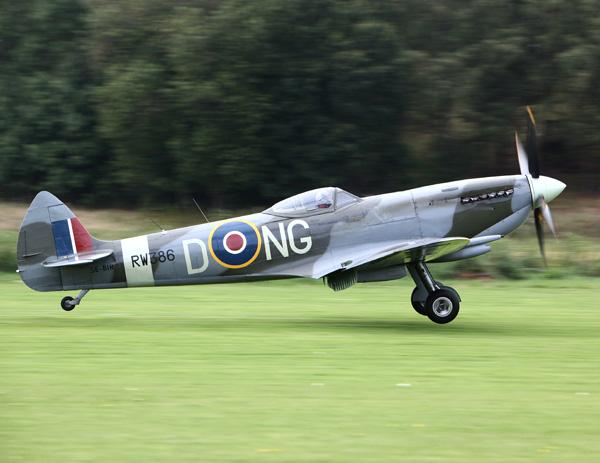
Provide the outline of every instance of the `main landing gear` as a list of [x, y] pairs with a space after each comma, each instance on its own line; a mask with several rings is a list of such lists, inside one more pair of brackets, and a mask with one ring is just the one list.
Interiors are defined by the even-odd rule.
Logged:
[[70, 297], [72, 296], [67, 296], [62, 299], [60, 304], [63, 310], [70, 311], [74, 309], [76, 305], [78, 305], [88, 292], [90, 291], [86, 289], [81, 291], [76, 298]]
[[454, 289], [434, 280], [426, 265], [422, 262], [416, 262], [407, 265], [407, 268], [416, 285], [411, 296], [411, 303], [416, 312], [427, 317], [432, 321], [439, 324], [443, 324], [448, 323], [455, 319], [458, 314], [460, 307], [460, 296]]

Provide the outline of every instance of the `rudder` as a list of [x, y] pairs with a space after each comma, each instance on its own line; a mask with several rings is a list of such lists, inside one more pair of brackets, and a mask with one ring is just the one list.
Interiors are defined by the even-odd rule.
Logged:
[[20, 228], [17, 245], [17, 260], [19, 274], [26, 285], [35, 290], [42, 291], [63, 290], [61, 272], [60, 268], [51, 268], [43, 265], [50, 259], [59, 259], [85, 252], [94, 250], [96, 240], [90, 235], [72, 211], [55, 196], [48, 192], [42, 191], [36, 195], [28, 209]]

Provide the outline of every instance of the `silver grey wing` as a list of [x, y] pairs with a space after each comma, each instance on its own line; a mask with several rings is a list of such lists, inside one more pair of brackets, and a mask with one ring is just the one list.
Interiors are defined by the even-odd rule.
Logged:
[[428, 262], [458, 251], [469, 245], [470, 239], [463, 237], [450, 237], [448, 238], [428, 238], [380, 243], [377, 247], [370, 244], [332, 252], [328, 257], [315, 265], [313, 271], [312, 278], [320, 278], [336, 271], [353, 269], [370, 270], [400, 265], [416, 261]]

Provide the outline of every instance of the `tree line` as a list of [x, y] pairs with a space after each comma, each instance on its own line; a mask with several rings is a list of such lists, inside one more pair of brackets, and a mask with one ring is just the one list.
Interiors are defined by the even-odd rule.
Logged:
[[47, 189], [72, 201], [94, 205], [171, 204], [194, 196], [210, 207], [239, 207], [266, 205], [285, 196], [317, 186], [336, 185], [360, 195], [398, 190], [428, 183], [475, 176], [518, 173], [513, 131], [525, 125], [525, 104], [535, 107], [542, 136], [542, 164], [544, 173], [566, 179], [575, 190], [598, 191], [600, 151], [600, 2], [596, 0], [553, 1], [539, 0], [219, 0], [19, 0], [0, 0], [0, 197], [27, 200], [38, 190]]

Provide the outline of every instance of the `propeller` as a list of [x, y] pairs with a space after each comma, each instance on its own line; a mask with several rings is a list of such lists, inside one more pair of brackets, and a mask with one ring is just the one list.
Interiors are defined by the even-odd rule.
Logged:
[[521, 174], [527, 175], [530, 179], [534, 209], [534, 216], [536, 232], [541, 253], [545, 266], [547, 264], [544, 241], [544, 230], [543, 223], [545, 222], [555, 238], [557, 234], [556, 228], [548, 202], [551, 201], [562, 192], [566, 185], [558, 180], [540, 175], [539, 152], [538, 146], [535, 116], [531, 107], [527, 106], [528, 119], [527, 120], [527, 131], [526, 148], [524, 148], [520, 140], [518, 133], [515, 133], [517, 153]]

